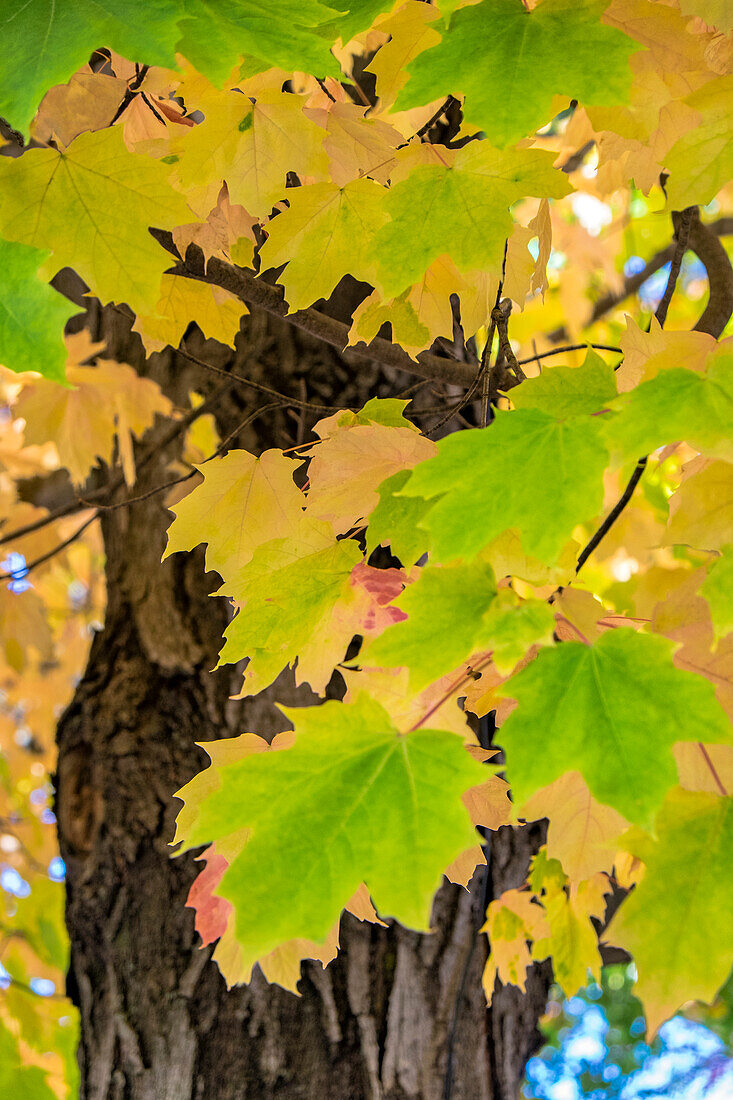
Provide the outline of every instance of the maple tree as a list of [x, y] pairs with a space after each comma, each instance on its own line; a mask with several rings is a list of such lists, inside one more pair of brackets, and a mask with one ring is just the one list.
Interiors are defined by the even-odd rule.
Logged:
[[[14, 3], [0, 13], [7, 58], [0, 76], [0, 388], [0, 443], [3, 832], [0, 847], [17, 879], [4, 904], [0, 1071], [24, 1095], [235, 1096], [244, 1072], [252, 1095], [339, 1095], [386, 1097], [516, 1094], [551, 979], [570, 997], [610, 958], [634, 959], [649, 1035], [690, 1001], [712, 1002], [730, 974], [733, 586], [733, 269], [722, 241], [732, 234], [733, 27], [725, 4], [695, 0], [402, 0], [73, 3]], [[70, 1000], [31, 998], [33, 981], [60, 983], [63, 970], [82, 1023], [79, 1068], [73, 1062], [75, 1020]], [[302, 1026], [331, 1043], [331, 1054], [299, 1060], [282, 1033]], [[243, 1037], [226, 1044], [248, 1014], [281, 1052], [253, 1056]], [[69, 882], [64, 937], [62, 888], [42, 873], [54, 855], [53, 816]], [[409, 984], [431, 973], [437, 988], [420, 1009]], [[326, 1005], [321, 1026], [291, 994]], [[459, 1047], [465, 1000], [477, 1031]], [[656, 298], [632, 298], [658, 278]]]

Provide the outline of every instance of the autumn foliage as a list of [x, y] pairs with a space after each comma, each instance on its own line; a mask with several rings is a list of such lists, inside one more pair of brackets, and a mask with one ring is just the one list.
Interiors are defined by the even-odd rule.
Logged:
[[[241, 695], [266, 691], [287, 668], [321, 705], [282, 708], [282, 732], [270, 743], [254, 729], [206, 746], [212, 763], [182, 789], [174, 851], [206, 847], [188, 902], [228, 984], [247, 982], [258, 963], [267, 979], [295, 992], [303, 958], [334, 959], [342, 911], [429, 932], [432, 900], [444, 877], [468, 885], [492, 830], [547, 818], [547, 837], [524, 886], [490, 902], [484, 927], [491, 947], [483, 983], [489, 1001], [498, 982], [524, 987], [527, 966], [548, 957], [567, 996], [599, 976], [604, 946], [623, 949], [634, 961], [650, 1034], [689, 1000], [712, 1001], [730, 973], [733, 823], [733, 341], [725, 334], [733, 306], [733, 272], [720, 238], [731, 231], [733, 52], [731, 6], [711, 0], [481, 0], [333, 2], [279, 0], [263, 5], [116, 4], [116, 15], [68, 3], [49, 26], [13, 0], [0, 13], [6, 59], [0, 84], [4, 145], [0, 159], [0, 443], [2, 708], [3, 858], [33, 885], [8, 903], [3, 961], [14, 980], [0, 1004], [0, 1083], [8, 1066], [42, 1097], [72, 1087], [61, 1062], [40, 1057], [62, 1035], [68, 1002], [27, 1003], [30, 976], [58, 977], [65, 964], [60, 890], [41, 873], [55, 851], [36, 791], [53, 768], [53, 725], [84, 666], [91, 626], [105, 615], [98, 517], [106, 506], [132, 506], [147, 430], [162, 416], [185, 438], [183, 458], [160, 488], [172, 513], [164, 557], [201, 547], [232, 612], [218, 660], [242, 668]], [[394, 388], [360, 408], [334, 408], [261, 386], [259, 416], [289, 403], [310, 425], [286, 447], [252, 454], [217, 436], [210, 403], [181, 408], [74, 322], [85, 293], [127, 316], [149, 357], [171, 348], [199, 363], [186, 341], [192, 327], [229, 350], [259, 310], [271, 311], [343, 352], [350, 371], [378, 361]], [[61, 510], [32, 503], [27, 485], [64, 477], [73, 489]], [[347, 276], [362, 286], [349, 325], [331, 315], [328, 301]], [[476, 720], [495, 714], [494, 745], [479, 744]], [[634, 298], [641, 273], [661, 279], [655, 297]]]

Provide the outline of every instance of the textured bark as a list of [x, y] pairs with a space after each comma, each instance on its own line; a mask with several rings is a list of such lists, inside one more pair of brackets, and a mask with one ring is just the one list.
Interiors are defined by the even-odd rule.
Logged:
[[[197, 743], [251, 729], [268, 734], [283, 726], [267, 697], [234, 704], [229, 698], [235, 685], [231, 670], [212, 671], [226, 614], [223, 602], [209, 597], [218, 579], [204, 572], [201, 551], [159, 562], [170, 517], [159, 495], [138, 504], [106, 512], [103, 521], [107, 561], [108, 606], [104, 628], [94, 638], [87, 670], [58, 730], [57, 812], [61, 850], [67, 866], [67, 920], [72, 946], [68, 991], [81, 1010], [81, 1096], [86, 1100], [234, 1100], [267, 1097], [372, 1100], [515, 1100], [527, 1056], [538, 1046], [537, 1020], [545, 1005], [549, 977], [546, 967], [531, 972], [527, 995], [500, 989], [487, 1012], [480, 980], [487, 945], [478, 932], [488, 898], [522, 882], [540, 832], [503, 830], [491, 837], [489, 872], [476, 875], [470, 892], [447, 884], [436, 897], [433, 936], [367, 925], [345, 916], [340, 957], [324, 971], [319, 964], [304, 964], [300, 998], [262, 981], [228, 991], [208, 949], [199, 949], [192, 911], [184, 907], [188, 889], [199, 868], [190, 854], [172, 859], [169, 845], [179, 804], [172, 796], [207, 760]], [[338, 356], [276, 319], [249, 318], [237, 359], [237, 372], [300, 395], [298, 378], [306, 376], [311, 400], [355, 401], [396, 387], [366, 366], [355, 380]], [[207, 394], [219, 384], [179, 356], [157, 356], [147, 366], [121, 312], [92, 310], [92, 332], [107, 339], [109, 353], [149, 371], [183, 409], [191, 387]], [[287, 446], [311, 424], [277, 411], [262, 429], [250, 427], [234, 443], [244, 447]], [[223, 436], [244, 419], [257, 396], [238, 386], [224, 395], [217, 409]], [[143, 467], [136, 494], [165, 481], [171, 449]], [[225, 364], [223, 349], [190, 339], [195, 353]], [[281, 681], [279, 698], [307, 699]], [[169, 423], [151, 433], [162, 437]]]

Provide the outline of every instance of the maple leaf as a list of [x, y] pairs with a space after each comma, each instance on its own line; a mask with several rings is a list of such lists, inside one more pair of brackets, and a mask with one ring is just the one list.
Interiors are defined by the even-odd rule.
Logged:
[[730, 443], [730, 426], [733, 415], [733, 354], [715, 356], [705, 374], [682, 368], [670, 368], [643, 382], [629, 393], [620, 396], [610, 404], [618, 415], [604, 418], [610, 447], [629, 459], [646, 454], [663, 444], [685, 439], [699, 450], [705, 450], [710, 456], [733, 459], [733, 448]]
[[711, 550], [722, 550], [723, 546], [733, 542], [733, 464], [721, 461], [713, 461], [701, 456], [684, 465], [683, 469], [684, 479], [670, 500], [670, 515], [667, 534], [669, 543], [680, 543]]
[[492, 148], [485, 142], [475, 142], [455, 151], [442, 149], [439, 163], [414, 167], [406, 179], [393, 185], [384, 199], [384, 209], [392, 221], [376, 232], [370, 253], [379, 266], [378, 277], [379, 289], [392, 298], [419, 280], [430, 264], [441, 255], [448, 254], [461, 272], [489, 269], [499, 274], [505, 241], [514, 226], [509, 208], [516, 200], [529, 194], [559, 198], [568, 193], [569, 185], [566, 178], [552, 167], [552, 155], [539, 150], [513, 149], [502, 152]]
[[159, 351], [167, 345], [177, 348], [191, 321], [196, 323], [205, 337], [217, 340], [223, 344], [234, 347], [234, 339], [240, 328], [241, 316], [249, 312], [242, 301], [224, 289], [181, 276], [165, 274], [161, 278], [160, 297], [157, 303], [157, 313], [152, 315], [139, 314], [132, 329], [140, 334], [148, 354]]
[[712, 621], [717, 635], [721, 637], [733, 631], [733, 545], [722, 547], [721, 556], [712, 565], [706, 578], [703, 582], [700, 591], [709, 604]]
[[349, 531], [359, 521], [368, 517], [379, 501], [377, 489], [383, 481], [398, 471], [413, 467], [435, 453], [435, 444], [421, 435], [417, 429], [402, 418], [400, 409], [398, 424], [368, 423], [334, 423], [331, 418], [316, 425], [314, 431], [322, 436], [322, 441], [311, 448], [308, 471], [310, 487], [307, 498], [308, 515], [330, 522], [338, 533]]
[[647, 865], [643, 879], [612, 920], [603, 938], [632, 952], [638, 973], [636, 990], [644, 1005], [649, 1037], [656, 1032], [660, 1024], [691, 998], [710, 1001], [728, 976], [733, 945], [729, 916], [732, 902], [729, 858], [733, 840], [733, 799], [676, 789], [670, 791], [655, 822], [656, 839], [634, 832], [627, 839], [631, 852]]
[[181, 36], [178, 43], [178, 50], [213, 81], [220, 83], [227, 79], [243, 55], [248, 55], [261, 63], [262, 68], [277, 67], [289, 72], [301, 71], [339, 78], [340, 70], [330, 50], [338, 31], [331, 37], [325, 28], [335, 20], [340, 5], [335, 8], [315, 0], [270, 0], [266, 8], [256, 0], [243, 0], [223, 6], [213, 0], [189, 0], [186, 6], [186, 17], [180, 20]]
[[410, 687], [417, 692], [463, 662], [478, 648], [483, 613], [489, 608], [496, 593], [496, 586], [493, 570], [481, 560], [467, 565], [447, 566], [426, 566], [414, 584], [409, 585], [395, 603], [407, 616], [405, 621], [397, 623], [365, 646], [362, 657], [370, 665], [403, 666], [409, 669]]
[[[279, 984], [296, 993], [302, 959], [310, 958], [318, 959], [324, 967], [336, 956], [339, 944], [339, 926], [337, 922], [322, 945], [302, 939], [292, 940], [277, 947], [267, 956], [258, 959], [248, 956], [236, 939], [233, 928], [232, 903], [214, 893], [227, 867], [242, 850], [250, 835], [246, 827], [220, 840], [203, 854], [205, 865], [191, 886], [186, 904], [196, 910], [196, 929], [204, 945], [220, 940], [213, 955], [228, 985], [250, 981], [254, 964], [258, 963], [267, 981]], [[187, 786], [187, 799], [177, 818], [175, 844], [185, 837], [187, 832], [195, 826], [201, 801], [218, 790], [223, 766], [240, 761], [252, 753], [278, 751], [292, 747], [296, 736], [290, 731], [276, 734], [270, 743], [253, 734], [203, 744], [213, 765], [193, 778]], [[363, 884], [345, 908], [359, 918], [380, 924]]]
[[204, 121], [182, 134], [172, 145], [171, 157], [176, 157], [174, 179], [195, 211], [204, 217], [216, 202], [223, 182], [227, 184], [230, 201], [245, 208], [252, 215], [265, 218], [277, 201], [284, 198], [288, 170], [304, 177], [328, 178], [328, 157], [323, 148], [324, 131], [303, 114], [304, 97], [277, 91], [259, 93], [255, 102], [238, 91], [219, 91], [207, 86], [192, 100], [206, 115]]
[[698, 740], [732, 743], [733, 735], [725, 713], [715, 699], [713, 686], [700, 677], [680, 671], [672, 664], [672, 643], [658, 636], [637, 634], [628, 628], [604, 632], [592, 646], [572, 641], [541, 651], [534, 661], [496, 690], [498, 695], [514, 697], [519, 704], [502, 726], [501, 741], [506, 753], [508, 777], [517, 803], [523, 804], [535, 791], [553, 782], [566, 771], [579, 770], [594, 797], [617, 810], [631, 822], [647, 823], [676, 779], [671, 747], [675, 741]]
[[0, 361], [14, 372], [36, 371], [48, 378], [63, 382], [66, 354], [61, 334], [66, 321], [78, 310], [74, 305], [36, 276], [37, 269], [50, 254], [28, 246], [0, 239]]
[[708, 83], [686, 98], [685, 103], [699, 113], [700, 122], [677, 141], [663, 159], [670, 176], [665, 186], [669, 202], [676, 209], [697, 204], [704, 205], [711, 201], [733, 174], [733, 153], [730, 140], [730, 120], [733, 109], [733, 75], [727, 75]]
[[490, 952], [483, 975], [483, 985], [488, 1004], [491, 1003], [497, 978], [502, 984], [514, 985], [524, 992], [526, 988], [526, 970], [533, 963], [527, 941], [544, 938], [549, 932], [544, 910], [528, 890], [511, 889], [503, 892], [498, 899], [491, 901], [487, 910], [487, 919], [481, 930], [488, 933]]
[[328, 524], [305, 517], [289, 537], [262, 543], [245, 566], [227, 577], [221, 591], [231, 596], [242, 609], [226, 629], [219, 664], [234, 664], [246, 656], [250, 659], [244, 674], [244, 694], [255, 694], [274, 680], [284, 667], [294, 664], [297, 657], [296, 683], [309, 682], [317, 693], [324, 692], [335, 666], [344, 656], [349, 642], [355, 631], [351, 623], [333, 619], [335, 605], [341, 599], [356, 595], [350, 585], [351, 571], [362, 557], [359, 547], [351, 540], [336, 541], [332, 528]]
[[149, 227], [170, 228], [186, 221], [191, 214], [185, 200], [167, 183], [168, 167], [127, 151], [119, 127], [99, 131], [83, 133], [65, 150], [31, 149], [18, 159], [0, 158], [0, 186], [2, 197], [0, 228], [5, 238], [49, 250], [54, 272], [64, 266], [72, 267], [102, 301], [126, 302], [135, 310], [145, 311], [157, 298], [161, 274], [171, 260], [148, 232]]
[[327, 298], [347, 272], [357, 279], [374, 284], [376, 276], [376, 264], [369, 247], [375, 234], [388, 219], [384, 207], [385, 189], [370, 179], [358, 179], [340, 188], [331, 183], [317, 183], [290, 191], [289, 208], [268, 224], [269, 237], [260, 251], [263, 270], [287, 264], [279, 280], [285, 288], [285, 296], [291, 311], [307, 307], [320, 298]]
[[0, 18], [0, 29], [6, 49], [14, 61], [3, 73], [3, 93], [0, 97], [0, 113], [22, 130], [26, 129], [44, 93], [50, 86], [64, 81], [85, 64], [95, 47], [103, 43], [126, 56], [144, 59], [148, 64], [173, 66], [179, 7], [175, 0], [154, 0], [144, 3], [139, 0], [127, 0], [113, 5], [92, 0], [76, 0], [72, 3], [50, 3], [46, 0], [5, 0]]
[[623, 360], [615, 375], [619, 392], [625, 392], [634, 388], [641, 382], [655, 376], [660, 370], [683, 366], [690, 370], [704, 371], [711, 353], [718, 343], [708, 333], [663, 330], [656, 319], [652, 317], [649, 332], [643, 331], [632, 318], [626, 315], [626, 330], [618, 340], [623, 352]]
[[163, 558], [180, 551], [190, 550], [206, 542], [206, 569], [217, 571], [225, 581], [245, 565], [259, 546], [274, 539], [286, 537], [299, 522], [305, 502], [302, 492], [292, 480], [297, 463], [279, 451], [272, 449], [265, 452], [258, 458], [244, 450], [234, 450], [203, 465], [200, 470], [204, 479], [192, 492], [171, 508], [175, 518], [168, 529], [168, 542]]
[[[407, 68], [411, 78], [396, 99], [396, 110], [406, 109], [451, 93], [465, 95], [464, 113], [467, 121], [484, 131], [493, 143], [501, 148], [531, 133], [552, 118], [553, 97], [559, 93], [586, 103], [614, 103], [627, 101], [631, 80], [628, 58], [639, 45], [620, 31], [602, 24], [599, 18], [607, 5], [605, 0], [585, 0], [581, 6], [568, 0], [546, 0], [530, 14], [512, 0], [486, 0], [455, 12], [439, 44], [419, 55]], [[604, 57], [602, 69], [597, 65], [598, 56]]]
[[602, 504], [602, 477], [607, 461], [597, 419], [591, 417], [560, 423], [544, 412], [532, 409], [498, 414], [490, 429], [459, 432], [438, 442], [438, 455], [419, 465], [399, 493], [431, 499], [438, 496], [422, 524], [430, 533], [431, 547], [441, 561], [475, 556], [489, 541], [512, 526], [520, 531], [525, 552], [554, 563], [576, 524], [597, 514]]
[[569, 878], [576, 882], [589, 878], [599, 872], [611, 873], [619, 837], [629, 824], [613, 807], [603, 805], [593, 798], [581, 774], [570, 770], [548, 786], [538, 791], [522, 806], [520, 815], [530, 821], [547, 817], [549, 821], [547, 836], [547, 858], [559, 861]]
[[515, 408], [522, 409], [532, 408], [541, 410], [559, 419], [598, 411], [603, 409], [618, 396], [613, 369], [605, 363], [597, 353], [589, 350], [582, 365], [578, 367], [552, 366], [536, 378], [528, 379], [511, 391], [511, 401]]
[[[383, 121], [365, 116], [366, 108], [350, 102], [333, 101], [326, 98], [326, 104], [321, 108], [305, 107], [304, 114], [326, 130], [327, 135], [323, 142], [323, 149], [328, 154], [331, 180], [339, 188], [360, 177], [367, 176], [385, 185], [388, 181], [394, 162], [394, 152], [402, 142], [402, 136], [394, 127]], [[345, 95], [341, 86], [335, 88]]]
[[[340, 912], [361, 882], [365, 882], [378, 911], [422, 931], [428, 928], [431, 901], [444, 867], [475, 841], [475, 833], [460, 798], [464, 790], [485, 778], [482, 767], [465, 752], [460, 738], [446, 731], [419, 729], [401, 736], [381, 706], [362, 693], [352, 705], [328, 702], [322, 706], [284, 712], [296, 725], [296, 745], [282, 753], [259, 753], [220, 769], [220, 789], [199, 804], [196, 824], [185, 837], [187, 846], [196, 846], [245, 827], [251, 830], [249, 841], [224, 874], [218, 892], [235, 906], [237, 940], [258, 958], [289, 939], [303, 937], [322, 943]], [[299, 829], [283, 831], [283, 821], [296, 817]], [[293, 861], [308, 871], [293, 879]], [[266, 881], [261, 874], [263, 863], [269, 868]], [[187, 787], [178, 794], [186, 801]]]
[[116, 440], [126, 482], [131, 485], [136, 479], [132, 454], [132, 435], [139, 437], [154, 423], [156, 414], [167, 416], [172, 412], [172, 404], [152, 379], [142, 378], [127, 364], [100, 359], [92, 366], [80, 366], [77, 361], [95, 353], [102, 345], [90, 345], [87, 331], [67, 339], [69, 358], [66, 374], [70, 389], [44, 378], [25, 386], [15, 406], [16, 414], [26, 420], [25, 437], [27, 443], [40, 443], [53, 438], [62, 465], [66, 466], [73, 481], [81, 485], [99, 459], [111, 465]]

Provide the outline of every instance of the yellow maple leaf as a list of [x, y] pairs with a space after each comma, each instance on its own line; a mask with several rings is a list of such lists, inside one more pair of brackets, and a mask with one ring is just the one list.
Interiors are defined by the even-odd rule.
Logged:
[[66, 371], [69, 388], [42, 378], [25, 386], [16, 404], [16, 414], [25, 419], [25, 438], [30, 443], [54, 442], [61, 465], [66, 466], [74, 483], [82, 484], [99, 459], [111, 465], [115, 440], [126, 483], [131, 485], [136, 479], [132, 451], [132, 435], [139, 437], [153, 424], [156, 415], [169, 416], [173, 406], [154, 381], [140, 377], [130, 365], [98, 358], [94, 366], [79, 366], [79, 359], [89, 358], [104, 346], [90, 344], [87, 332], [83, 332], [65, 339], [70, 353]]
[[483, 975], [483, 986], [487, 1001], [490, 1005], [497, 979], [503, 984], [515, 985], [523, 992], [526, 988], [526, 971], [533, 961], [527, 941], [540, 940], [550, 933], [543, 907], [537, 903], [531, 893], [523, 889], [512, 889], [503, 892], [499, 898], [491, 902], [487, 910], [487, 920], [481, 930], [489, 934], [490, 953]]
[[576, 882], [589, 878], [598, 872], [611, 872], [619, 836], [629, 825], [617, 811], [598, 802], [591, 794], [581, 774], [574, 770], [565, 774], [553, 783], [534, 794], [521, 809], [521, 815], [529, 821], [548, 817], [547, 853], [549, 858], [559, 860], [569, 878]]
[[331, 183], [316, 183], [289, 191], [289, 208], [268, 224], [269, 237], [260, 251], [262, 270], [288, 264], [279, 280], [284, 285], [286, 298], [292, 311], [307, 307], [320, 298], [328, 298], [345, 274], [375, 285], [377, 264], [369, 256], [369, 247], [375, 234], [389, 219], [382, 205], [386, 189], [367, 178], [352, 181], [341, 188]]
[[691, 331], [663, 331], [656, 318], [652, 318], [649, 332], [644, 331], [633, 318], [626, 314], [626, 330], [621, 336], [619, 342], [625, 357], [615, 376], [619, 392], [628, 392], [642, 382], [652, 378], [661, 370], [682, 367], [697, 371], [703, 371], [711, 354], [717, 345], [715, 338], [706, 333]]
[[46, 266], [52, 275], [65, 265], [73, 268], [102, 302], [127, 302], [135, 312], [148, 310], [157, 299], [161, 273], [170, 265], [170, 257], [149, 233], [149, 226], [167, 230], [185, 222], [191, 215], [185, 200], [168, 184], [169, 167], [126, 150], [120, 128], [113, 127], [98, 131], [81, 133], [66, 150], [30, 149], [20, 158], [0, 157], [0, 190], [2, 194], [0, 225], [4, 237], [52, 252]]
[[285, 92], [267, 91], [259, 94], [255, 103], [238, 91], [219, 91], [206, 85], [199, 101], [206, 118], [198, 125], [182, 134], [171, 145], [172, 155], [179, 157], [174, 171], [177, 184], [186, 195], [194, 210], [204, 217], [216, 202], [222, 183], [227, 182], [231, 202], [244, 206], [251, 215], [262, 217], [268, 215], [277, 201], [285, 197], [286, 177], [289, 170], [301, 177], [328, 179], [329, 163], [323, 144], [325, 132], [303, 113], [304, 97]]
[[733, 175], [733, 143], [730, 139], [731, 119], [733, 115], [733, 74], [708, 82], [684, 101], [698, 113], [698, 123], [677, 141], [665, 156], [665, 167], [671, 175], [665, 187], [671, 208], [680, 209], [694, 204], [704, 205], [711, 201]]
[[217, 571], [225, 581], [250, 560], [256, 548], [263, 543], [289, 535], [302, 514], [305, 498], [292, 479], [297, 463], [276, 449], [266, 451], [258, 458], [244, 450], [234, 450], [205, 464], [201, 470], [203, 481], [171, 509], [175, 517], [168, 530], [168, 542], [163, 558], [179, 551], [191, 550], [206, 542], [206, 569]]
[[707, 550], [719, 550], [733, 541], [733, 465], [721, 460], [712, 460], [699, 456], [683, 466], [683, 479], [679, 487], [670, 500], [670, 515], [667, 531], [667, 543], [672, 544], [683, 544]]
[[177, 348], [189, 324], [194, 321], [205, 336], [234, 348], [234, 339], [239, 330], [241, 317], [249, 312], [246, 306], [239, 298], [222, 288], [177, 275], [163, 274], [161, 281], [161, 295], [157, 304], [157, 315], [138, 315], [132, 330], [140, 334], [148, 354], [159, 351], [167, 345]]

